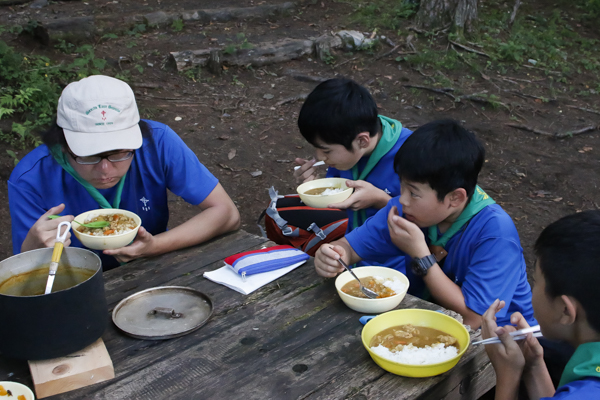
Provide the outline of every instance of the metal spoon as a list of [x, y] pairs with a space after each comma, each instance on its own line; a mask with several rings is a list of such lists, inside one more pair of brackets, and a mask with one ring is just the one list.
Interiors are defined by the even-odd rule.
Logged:
[[[48, 294], [51, 293], [53, 284], [54, 282], [55, 276], [64, 246], [64, 242], [69, 231], [71, 227], [71, 223], [64, 221], [59, 224], [57, 234], [56, 240], [49, 269], [49, 274], [44, 294]], [[66, 227], [65, 231], [61, 236], [61, 230], [64, 225]]]
[[[87, 223], [79, 223], [78, 221], [74, 220], [72, 221], [82, 226], [92, 229], [102, 228], [106, 227], [110, 225], [110, 222], [106, 221], [98, 221]], [[60, 217], [62, 216], [56, 215], [50, 215], [49, 218], [51, 219], [55, 219]]]
[[360, 288], [363, 294], [364, 294], [369, 298], [373, 299], [378, 297], [379, 295], [375, 292], [363, 286], [362, 282], [360, 280], [345, 263], [340, 257], [338, 260], [343, 267], [359, 282]]

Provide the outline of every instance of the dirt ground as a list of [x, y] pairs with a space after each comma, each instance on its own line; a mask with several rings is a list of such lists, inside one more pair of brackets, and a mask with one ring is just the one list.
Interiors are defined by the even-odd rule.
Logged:
[[[287, 15], [252, 21], [236, 20], [223, 23], [187, 23], [179, 33], [169, 27], [149, 30], [136, 39], [125, 35], [107, 42], [94, 39], [96, 56], [109, 60], [108, 74], [114, 75], [121, 68], [132, 70], [130, 83], [134, 89], [142, 116], [169, 124], [217, 177], [238, 206], [243, 219], [242, 229], [258, 234], [256, 220], [268, 202], [268, 187], [273, 186], [281, 193], [293, 193], [296, 187], [292, 174], [294, 157], [311, 157], [314, 153], [298, 132], [296, 123], [301, 101], [276, 104], [283, 99], [310, 92], [316, 83], [297, 80], [294, 76], [300, 74], [323, 78], [345, 76], [367, 86], [380, 106], [380, 114], [400, 120], [405, 126], [413, 129], [431, 120], [448, 117], [460, 120], [484, 142], [487, 152], [486, 162], [480, 176], [480, 184], [512, 217], [519, 231], [528, 267], [533, 265], [532, 245], [539, 232], [549, 223], [564, 215], [578, 211], [599, 208], [600, 136], [597, 130], [560, 139], [508, 127], [506, 123], [518, 123], [550, 132], [567, 132], [600, 123], [600, 115], [569, 107], [592, 108], [597, 96], [583, 99], [560, 95], [555, 101], [543, 102], [534, 96], [550, 98], [550, 77], [536, 68], [510, 68], [502, 75], [491, 70], [480, 76], [468, 68], [452, 71], [415, 70], [391, 56], [375, 59], [392, 48], [383, 44], [372, 52], [335, 53], [336, 61], [330, 64], [308, 57], [259, 68], [228, 67], [220, 77], [203, 70], [195, 81], [177, 72], [164, 68], [170, 51], [192, 50], [240, 42], [237, 33], [242, 32], [249, 43], [284, 38], [315, 38], [327, 32], [349, 29], [364, 30], [361, 26], [347, 22], [353, 8], [346, 3], [323, 0], [300, 5]], [[40, 9], [31, 9], [28, 4], [0, 8], [0, 25], [33, 17], [43, 21], [70, 16], [105, 15], [117, 18], [160, 10], [169, 11], [231, 7], [249, 7], [259, 4], [276, 4], [280, 1], [218, 0], [172, 2], [130, 0], [107, 2], [53, 2]], [[430, 77], [441, 72], [455, 88], [465, 93], [490, 93], [511, 106], [510, 112], [501, 107], [496, 110], [468, 100], [455, 102], [447, 96], [429, 91], [410, 89], [403, 85], [431, 86]], [[0, 144], [1, 177], [0, 218], [9, 221], [6, 181], [12, 169], [12, 161], [5, 153], [5, 145]], [[9, 44], [25, 54], [44, 54], [54, 58], [66, 57], [51, 47], [46, 47], [25, 36], [10, 40]], [[196, 209], [173, 195], [170, 205], [171, 226], [177, 225], [195, 213]], [[9, 229], [0, 232], [0, 258], [8, 257], [12, 252]], [[396, 43], [404, 43], [405, 39], [392, 31], [383, 33]], [[415, 34], [413, 42], [418, 50], [427, 40]], [[570, 84], [585, 86], [587, 77], [583, 74]], [[538, 0], [530, 8], [545, 8], [545, 2]], [[133, 69], [134, 63], [143, 66], [143, 74]], [[263, 172], [254, 178], [251, 173], [257, 171]]]

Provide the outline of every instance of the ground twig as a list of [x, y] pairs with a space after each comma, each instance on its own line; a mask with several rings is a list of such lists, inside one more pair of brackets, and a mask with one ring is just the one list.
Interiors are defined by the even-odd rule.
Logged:
[[341, 63], [337, 64], [336, 64], [331, 68], [336, 68], [352, 61], [356, 60], [358, 58], [356, 57], [349, 59]]
[[590, 109], [576, 106], [568, 105], [566, 106], [569, 108], [578, 109], [582, 111], [588, 112], [596, 114], [600, 114], [600, 111], [597, 111], [593, 109]]
[[490, 58], [490, 57], [488, 54], [469, 47], [461, 44], [452, 40], [448, 39], [448, 41], [452, 44], [465, 50], [480, 55]]
[[524, 125], [516, 124], [512, 124], [510, 123], [505, 125], [518, 129], [532, 132], [536, 134], [558, 138], [565, 138], [584, 133], [598, 129], [599, 125], [592, 125], [573, 131], [569, 131], [562, 133], [553, 133], [545, 131], [532, 127]]
[[456, 101], [456, 97], [450, 93], [448, 93], [455, 90], [452, 88], [445, 88], [441, 89], [426, 87], [425, 86], [413, 85], [406, 84], [402, 86], [408, 88], [413, 88], [425, 90], [440, 94], [446, 95]]
[[304, 93], [302, 94], [301, 94], [284, 99], [276, 103], [277, 106], [279, 106], [292, 102], [300, 100], [304, 100], [308, 97], [308, 93]]
[[400, 45], [396, 45], [395, 47], [388, 51], [376, 57], [375, 56], [375, 60], [378, 60], [382, 58], [386, 57], [390, 55], [400, 47]]

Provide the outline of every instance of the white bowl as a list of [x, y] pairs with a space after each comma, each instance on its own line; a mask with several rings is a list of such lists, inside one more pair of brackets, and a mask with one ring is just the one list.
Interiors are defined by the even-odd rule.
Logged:
[[127, 210], [117, 209], [98, 209], [82, 213], [75, 217], [74, 220], [78, 222], [84, 223], [88, 215], [93, 214], [97, 215], [120, 214], [133, 218], [136, 223], [136, 228], [128, 232], [119, 235], [101, 236], [95, 236], [82, 233], [76, 230], [80, 226], [76, 223], [72, 223], [72, 230], [75, 235], [81, 242], [85, 246], [91, 249], [98, 250], [117, 249], [126, 246], [132, 242], [136, 236], [139, 228], [141, 225], [141, 218], [136, 214]]
[[338, 294], [346, 305], [353, 310], [364, 313], [377, 314], [389, 311], [398, 306], [405, 296], [409, 286], [409, 280], [405, 275], [398, 271], [391, 268], [379, 266], [366, 266], [353, 268], [352, 270], [358, 278], [363, 278], [371, 276], [378, 276], [384, 278], [389, 278], [398, 277], [406, 286], [405, 290], [390, 297], [373, 299], [367, 298], [358, 298], [345, 293], [341, 290], [344, 285], [352, 280], [355, 280], [349, 272], [345, 271], [336, 278], [335, 284]]
[[[316, 208], [327, 208], [327, 205], [341, 202], [347, 199], [352, 193], [354, 189], [352, 188], [348, 188], [346, 184], [347, 179], [343, 178], [325, 178], [323, 179], [319, 179], [306, 182], [297, 187], [297, 191], [302, 201], [308, 206]], [[345, 189], [342, 192], [330, 195], [311, 195], [304, 193], [307, 191], [318, 188], [331, 188], [329, 187]]]
[[12, 397], [6, 396], [0, 396], [0, 398], [5, 399], [12, 399], [17, 400], [20, 395], [24, 395], [26, 400], [35, 400], [35, 395], [30, 388], [20, 383], [8, 381], [0, 381], [0, 385], [6, 390], [10, 390]]

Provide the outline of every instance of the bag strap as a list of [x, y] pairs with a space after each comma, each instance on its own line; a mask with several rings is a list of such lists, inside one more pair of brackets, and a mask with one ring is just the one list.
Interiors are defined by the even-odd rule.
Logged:
[[[332, 232], [348, 220], [345, 219], [332, 224], [330, 226], [326, 227], [324, 231], [317, 228], [323, 235], [322, 237], [315, 231], [316, 236], [312, 239], [304, 246], [304, 250], [307, 251], [326, 238], [327, 235]], [[314, 223], [308, 228], [310, 229], [314, 225]]]
[[[287, 221], [281, 217], [277, 210], [277, 200], [285, 196], [280, 196], [272, 185], [269, 189], [269, 194], [271, 201], [269, 205], [263, 214], [259, 217], [259, 221], [263, 217], [265, 212], [269, 217], [271, 217], [281, 231], [283, 235], [288, 236], [292, 236], [294, 232], [291, 227], [287, 226]], [[262, 226], [261, 229], [262, 232]]]

